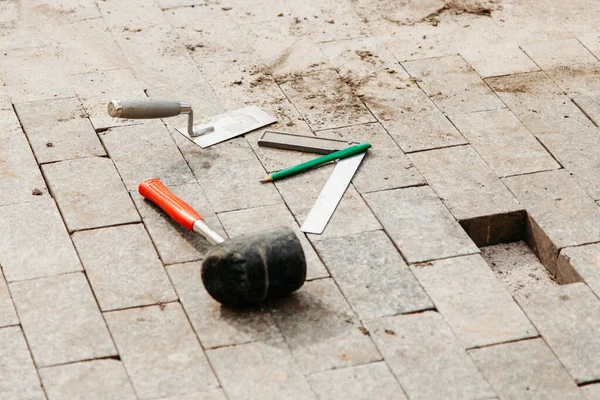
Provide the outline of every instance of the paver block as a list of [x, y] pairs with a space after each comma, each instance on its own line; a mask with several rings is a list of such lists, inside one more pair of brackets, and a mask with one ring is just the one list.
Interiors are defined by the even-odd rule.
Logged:
[[433, 301], [436, 307], [450, 326], [456, 335], [464, 344], [466, 348], [476, 347], [537, 336], [535, 329], [497, 279], [492, 271], [480, 255], [465, 256], [444, 260], [434, 261], [431, 266], [421, 265], [410, 267]]
[[7, 281], [23, 280], [74, 272], [83, 270], [80, 262], [54, 201], [49, 197], [30, 202], [0, 207], [0, 235], [3, 239], [0, 243], [0, 262]]
[[39, 163], [45, 163], [77, 158], [107, 155], [81, 104], [77, 98], [65, 98], [67, 99], [48, 100], [17, 104], [15, 107], [33, 150]]
[[35, 196], [31, 193], [36, 189], [42, 194], [47, 192], [45, 183], [35, 159], [28, 144], [27, 139], [20, 127], [19, 122], [12, 110], [0, 110], [0, 206], [10, 204], [34, 200]]
[[367, 124], [327, 131], [327, 136], [338, 137], [371, 143], [372, 148], [368, 150], [366, 156], [352, 181], [355, 188], [361, 193], [365, 193], [382, 190], [420, 185], [425, 183], [424, 179], [394, 142], [384, 129], [378, 124]]
[[588, 385], [581, 387], [581, 390], [586, 400], [594, 400], [600, 398], [600, 384], [590, 384], [592, 385]]
[[560, 253], [557, 265], [557, 280], [562, 284], [584, 281], [596, 295], [600, 297], [600, 277], [598, 270], [600, 263], [600, 244], [591, 244], [582, 246], [564, 248]]
[[582, 399], [579, 389], [567, 372], [550, 349], [542, 339], [535, 339], [497, 345], [471, 350], [469, 353], [495, 391], [503, 398], [518, 399]]
[[41, 367], [96, 358], [115, 356], [117, 353], [84, 274], [74, 273], [50, 277], [11, 283], [9, 287], [31, 351], [37, 367]]
[[375, 398], [382, 399], [397, 399], [402, 400], [406, 399], [402, 389], [394, 377], [387, 365], [383, 362], [379, 362], [361, 366], [346, 368], [310, 375], [308, 379], [313, 389], [319, 397], [319, 399], [326, 400], [346, 399], [351, 400], [367, 400]]
[[108, 27], [115, 29], [135, 32], [138, 28], [140, 31], [153, 26], [163, 24], [165, 19], [159, 5], [154, 2], [149, 3], [142, 0], [137, 0], [131, 1], [128, 5], [127, 12], [123, 12], [122, 4], [114, 0], [107, 0], [97, 5], [102, 15], [103, 20]]
[[[473, 35], [466, 37], [473, 37], [479, 34], [484, 37], [483, 42], [474, 44], [470, 42], [465, 44], [460, 50], [460, 54], [482, 78], [507, 75], [537, 71], [540, 69], [526, 54], [512, 38], [499, 37], [494, 39], [490, 44], [487, 38], [489, 26], [484, 26], [485, 31], [480, 31]], [[478, 20], [486, 20], [475, 15], [468, 15], [469, 19], [467, 24], [472, 24]], [[491, 18], [487, 20], [494, 24]]]
[[285, 342], [281, 338], [267, 341], [226, 347], [207, 351], [207, 356], [230, 400], [277, 400], [287, 398], [292, 398], [300, 400], [309, 399], [316, 399], [307, 382], [295, 363]]
[[[187, 229], [176, 222], [157, 206], [145, 199], [136, 192], [130, 193], [142, 217], [143, 221], [164, 264], [172, 264], [202, 259], [204, 254], [212, 247], [203, 236]], [[170, 190], [195, 209], [211, 228], [223, 236], [227, 237], [219, 221], [198, 183], [182, 185], [169, 186]]]
[[480, 399], [494, 397], [494, 393], [453, 334], [441, 315], [435, 312], [427, 312], [415, 314], [391, 317], [368, 321], [366, 324], [375, 342], [381, 350], [385, 360], [410, 399]]
[[241, 311], [225, 307], [212, 298], [205, 289], [200, 276], [201, 262], [192, 262], [190, 263], [172, 265], [166, 268], [178, 294], [189, 319], [205, 349], [241, 344], [277, 338], [281, 336], [268, 310], [261, 306], [254, 306], [245, 308]]
[[446, 205], [454, 216], [461, 224], [472, 239], [480, 246], [506, 241], [513, 241], [521, 238], [524, 231], [525, 215], [522, 208], [510, 192], [470, 145], [410, 154], [410, 158], [425, 177], [433, 189]]
[[4, 327], [19, 324], [19, 320], [16, 314], [12, 300], [6, 283], [3, 276], [0, 272], [0, 327]]
[[595, 128], [593, 124], [581, 111], [548, 77], [543, 71], [524, 74], [519, 74], [487, 79], [486, 81], [502, 100], [518, 118], [535, 136], [539, 136], [551, 133], [575, 133]]
[[364, 328], [354, 314], [332, 279], [321, 279], [308, 282], [297, 292], [293, 296], [274, 303], [272, 310], [273, 316], [301, 371], [305, 373], [311, 373], [380, 361], [381, 357]]
[[575, 283], [568, 285], [562, 285], [552, 289], [517, 297], [517, 301], [554, 353], [569, 372], [572, 378], [579, 384], [596, 381], [600, 378], [600, 338], [597, 334], [600, 322], [600, 301], [584, 283]]
[[109, 312], [104, 315], [118, 349], [124, 366], [139, 398], [144, 399], [172, 396], [217, 388], [218, 384], [214, 376], [180, 304], [170, 303], [163, 305]]
[[292, 229], [300, 241], [306, 258], [307, 266], [307, 279], [312, 279], [329, 276], [329, 274], [309, 242], [306, 238], [304, 233], [300, 231], [299, 227], [294, 218], [284, 204], [276, 204], [272, 205], [237, 211], [228, 212], [219, 214], [218, 217], [227, 232], [229, 237], [233, 238], [237, 236], [248, 234], [256, 234], [282, 226], [288, 227]]
[[596, 242], [600, 241], [600, 210], [594, 202], [565, 170], [559, 170], [532, 174], [507, 178], [503, 180], [524, 207], [528, 213], [528, 241], [536, 254], [552, 274], [556, 274], [556, 262], [560, 248]]
[[367, 202], [407, 261], [413, 263], [461, 255], [477, 253], [478, 249], [441, 201], [429, 187], [410, 188], [370, 193], [364, 196]]
[[111, 160], [106, 158], [94, 157], [44, 165], [42, 169], [48, 182], [50, 190], [58, 205], [69, 231], [135, 222], [141, 220]]
[[507, 110], [495, 110], [468, 114], [456, 115], [451, 118], [454, 124], [467, 139], [476, 151], [499, 177], [551, 170], [560, 168], [560, 166], [511, 111]]
[[326, 70], [310, 73], [290, 76], [280, 80], [279, 85], [293, 104], [297, 107], [313, 130], [328, 129], [369, 122], [375, 122], [374, 118], [350, 87], [344, 83], [341, 77], [334, 70]]
[[315, 242], [315, 247], [345, 296], [352, 307], [362, 319], [367, 319], [425, 310], [433, 308], [433, 304], [421, 286], [415, 278], [390, 240], [382, 231], [362, 233]]
[[164, 398], [160, 400], [227, 400], [223, 391], [223, 390], [219, 389], [219, 390], [210, 391], [206, 392], [198, 392], [172, 397]]
[[459, 56], [449, 56], [437, 58], [402, 62], [403, 67], [417, 80], [419, 85], [425, 92], [438, 106], [445, 114], [449, 115], [505, 108], [505, 106], [473, 69]]
[[137, 399], [121, 361], [112, 359], [103, 359], [43, 368], [39, 370], [40, 375], [49, 399], [95, 400], [114, 399], [133, 400]]
[[38, 377], [26, 342], [20, 327], [9, 327], [0, 329], [0, 358], [2, 361], [0, 364], [0, 397], [7, 400], [41, 400], [46, 399]]
[[121, 127], [112, 128], [100, 134], [103, 142], [111, 158], [115, 164], [124, 183], [129, 190], [135, 190], [140, 183], [149, 178], [159, 177], [165, 185], [174, 185], [196, 182], [195, 178], [173, 139], [161, 121], [151, 121], [146, 123]]
[[73, 239], [100, 307], [104, 311], [175, 301], [177, 297], [147, 233], [141, 224], [137, 224], [77, 232], [73, 235]]

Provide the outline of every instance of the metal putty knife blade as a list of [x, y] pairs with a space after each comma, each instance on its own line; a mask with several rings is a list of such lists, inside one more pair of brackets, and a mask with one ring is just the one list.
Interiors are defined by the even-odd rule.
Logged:
[[212, 126], [215, 130], [198, 137], [190, 137], [186, 128], [176, 129], [183, 135], [201, 147], [205, 148], [257, 129], [276, 122], [276, 118], [266, 113], [256, 106], [247, 107], [212, 117], [210, 122], [196, 126], [195, 130], [201, 130]]
[[337, 164], [320, 193], [313, 207], [306, 218], [301, 227], [301, 231], [306, 233], [321, 234], [324, 230], [357, 170], [366, 154], [366, 152], [339, 160]]

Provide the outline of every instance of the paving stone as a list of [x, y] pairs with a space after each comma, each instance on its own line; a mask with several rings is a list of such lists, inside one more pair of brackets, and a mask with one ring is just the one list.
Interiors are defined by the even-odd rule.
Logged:
[[407, 261], [413, 263], [461, 255], [477, 253], [478, 249], [441, 201], [429, 187], [409, 188], [365, 194], [365, 199]]
[[41, 368], [39, 372], [49, 399], [78, 399], [93, 400], [114, 399], [135, 400], [136, 396], [120, 361], [112, 359], [102, 359], [45, 368]]
[[518, 118], [536, 137], [550, 133], [574, 133], [595, 128], [592, 123], [548, 77], [543, 71], [524, 74], [520, 74], [488, 79], [486, 81], [502, 100]]
[[86, 111], [92, 124], [96, 130], [104, 129], [115, 126], [130, 125], [143, 122], [138, 120], [115, 118], [110, 117], [107, 112], [107, 103], [113, 100], [124, 99], [137, 99], [146, 97], [142, 84], [138, 81], [133, 72], [130, 68], [123, 68], [108, 71], [94, 72], [70, 76], [69, 79], [74, 86], [77, 87], [77, 94]]
[[195, 178], [173, 139], [160, 121], [152, 121], [143, 124], [112, 128], [100, 134], [110, 156], [115, 164], [124, 183], [129, 190], [135, 190], [141, 182], [152, 177], [158, 177], [167, 185], [174, 185], [196, 182]]
[[333, 69], [300, 75], [296, 75], [280, 80], [280, 87], [307, 120], [313, 130], [328, 129], [363, 123], [374, 122], [373, 117], [348, 85], [344, 83], [340, 76]]
[[[164, 264], [172, 264], [202, 259], [204, 255], [211, 247], [204, 237], [183, 227], [172, 219], [162, 210], [136, 192], [132, 192], [131, 194], [142, 217], [143, 221]], [[198, 183], [185, 185], [169, 186], [170, 190], [195, 209], [204, 219], [209, 226], [224, 237], [227, 236]]]
[[301, 400], [316, 398], [304, 377], [295, 364], [292, 355], [283, 339], [274, 339], [268, 341], [225, 347], [206, 351], [207, 355], [229, 399], [234, 400], [240, 399], [249, 400], [271, 400], [290, 398]]
[[199, 392], [187, 394], [179, 396], [165, 398], [161, 400], [227, 400], [223, 391], [223, 390], [219, 389], [214, 391], [206, 392]]
[[80, 262], [54, 201], [48, 197], [35, 201], [0, 207], [0, 235], [3, 239], [0, 243], [0, 262], [5, 276], [8, 282], [62, 274], [83, 270]]
[[118, 349], [124, 366], [139, 398], [143, 399], [172, 396], [217, 388], [218, 384], [183, 311], [179, 303], [170, 303], [163, 305], [109, 312], [104, 315]]
[[[123, 226], [78, 232], [73, 235], [73, 239], [100, 307], [104, 311], [175, 301], [177, 297], [147, 233], [141, 224]], [[112, 249], [108, 253], [105, 249]]]
[[514, 177], [504, 179], [504, 182], [528, 212], [528, 242], [536, 254], [552, 274], [556, 274], [556, 264], [559, 250], [565, 247], [586, 244], [600, 241], [600, 210], [594, 202], [565, 170], [544, 172]]
[[48, 182], [52, 195], [56, 200], [69, 231], [135, 222], [141, 220], [111, 160], [106, 158], [94, 157], [44, 165], [42, 169]]
[[201, 262], [172, 265], [167, 268], [168, 273], [176, 289], [188, 317], [202, 344], [205, 349], [241, 344], [277, 338], [281, 336], [268, 310], [262, 306], [254, 306], [245, 308], [241, 311], [228, 308], [215, 301], [206, 291], [202, 283], [200, 274], [201, 268]]
[[127, 12], [123, 12], [123, 8], [122, 4], [114, 0], [107, 0], [97, 5], [102, 15], [104, 23], [110, 28], [114, 30], [122, 30], [126, 32], [135, 32], [138, 28], [140, 31], [153, 26], [163, 24], [165, 21], [160, 6], [155, 2], [146, 2], [142, 0], [134, 0], [129, 2], [127, 8]]
[[471, 146], [455, 147], [411, 154], [410, 158], [425, 177], [433, 189], [477, 245], [482, 246], [501, 242], [519, 240], [524, 232], [525, 214], [522, 208], [511, 193], [494, 174]]
[[415, 314], [384, 318], [370, 321], [366, 324], [376, 344], [381, 350], [385, 360], [410, 399], [478, 399], [494, 397], [494, 393], [444, 321], [441, 315], [435, 312], [427, 312]]
[[[486, 43], [477, 46], [470, 43], [461, 48], [460, 54], [482, 78], [532, 72], [539, 71], [539, 68], [518, 45], [517, 43], [510, 38], [499, 37], [490, 44]], [[474, 22], [471, 19], [469, 23]]]
[[503, 177], [555, 169], [561, 167], [544, 148], [509, 110], [496, 110], [492, 111], [473, 113], [453, 116], [451, 120], [478, 153], [498, 176]]
[[0, 364], [0, 398], [8, 400], [39, 400], [46, 399], [30, 355], [28, 347], [20, 327], [9, 327], [0, 329], [0, 357], [3, 361]]
[[544, 341], [541, 338], [497, 345], [471, 350], [469, 353], [493, 388], [502, 398], [527, 399], [582, 399], [577, 386]]
[[315, 242], [316, 249], [329, 269], [344, 295], [361, 319], [367, 319], [418, 311], [433, 308], [433, 304], [405, 263], [393, 244], [382, 231], [362, 233]]
[[419, 185], [425, 183], [423, 178], [413, 166], [409, 160], [397, 146], [380, 124], [369, 124], [367, 125], [360, 125], [323, 132], [328, 136], [371, 143], [372, 147], [368, 152], [352, 181], [355, 188], [361, 193], [365, 193], [382, 190]]
[[272, 308], [272, 314], [301, 371], [305, 373], [311, 373], [364, 364], [380, 360], [381, 357], [360, 322], [356, 317], [332, 279], [320, 279], [305, 283], [302, 289], [292, 296], [275, 303]]
[[587, 130], [574, 133], [565, 133], [551, 134], [540, 136], [540, 140], [544, 145], [563, 166], [572, 174], [575, 179], [585, 190], [592, 198], [596, 200], [600, 199], [600, 178], [598, 172], [600, 169], [600, 162], [596, 156], [596, 150], [600, 144], [600, 139], [597, 132], [593, 130]]
[[64, 22], [65, 20], [69, 22], [88, 19], [100, 18], [100, 14], [94, 0], [79, 0], [75, 1], [61, 0], [56, 1], [52, 0], [32, 0], [23, 4], [21, 10], [27, 17], [26, 19], [43, 22], [53, 25], [59, 22]]
[[597, 334], [600, 318], [600, 301], [584, 283], [575, 283], [568, 285], [563, 285], [556, 287], [551, 290], [541, 291], [517, 298], [519, 304], [529, 318], [539, 331], [546, 342], [577, 384], [596, 381], [600, 378], [600, 338]]
[[397, 399], [402, 400], [406, 398], [400, 386], [387, 366], [384, 362], [378, 362], [372, 364], [324, 372], [310, 375], [308, 379], [313, 389], [319, 397], [319, 399], [328, 400], [333, 400], [342, 398], [352, 400], [367, 400], [375, 398], [384, 399]]
[[28, 103], [16, 104], [15, 108], [34, 152], [39, 163], [45, 163], [77, 158], [106, 155], [101, 143], [86, 114], [77, 98], [66, 98], [68, 99], [47, 100]]
[[36, 365], [40, 367], [118, 355], [84, 275], [80, 273], [74, 273], [50, 277], [11, 283], [9, 287]]
[[329, 274], [304, 234], [300, 229], [293, 216], [284, 204], [277, 204], [244, 210], [221, 213], [218, 217], [228, 234], [231, 238], [242, 235], [249, 234], [253, 234], [283, 226], [292, 228], [302, 245], [306, 259], [307, 265], [307, 279], [312, 279], [329, 276]]
[[20, 128], [17, 118], [12, 110], [1, 110], [0, 116], [0, 206], [34, 200], [35, 196], [31, 195], [34, 189], [38, 189], [44, 196], [47, 192], [45, 183], [30, 148], [26, 137]]
[[596, 295], [600, 297], [600, 277], [598, 274], [597, 269], [600, 264], [600, 244], [591, 244], [582, 246], [564, 248], [560, 253], [557, 264], [557, 280], [562, 284], [578, 282], [584, 281]]
[[589, 400], [592, 400], [600, 398], [600, 384], [591, 384], [593, 385], [588, 385], [581, 387], [581, 390], [585, 398]]
[[0, 327], [10, 326], [19, 324], [19, 320], [16, 314], [14, 307], [4, 276], [0, 273]]
[[437, 58], [402, 62], [403, 67], [417, 80], [419, 85], [444, 113], [448, 115], [505, 108], [504, 104], [489, 88], [474, 70], [459, 56], [450, 56]]
[[464, 344], [468, 348], [476, 347], [537, 336], [537, 332], [496, 278], [493, 272], [480, 255], [465, 256], [444, 260], [434, 261], [431, 266], [419, 265], [410, 267], [433, 301], [436, 307], [450, 326], [456, 335]]

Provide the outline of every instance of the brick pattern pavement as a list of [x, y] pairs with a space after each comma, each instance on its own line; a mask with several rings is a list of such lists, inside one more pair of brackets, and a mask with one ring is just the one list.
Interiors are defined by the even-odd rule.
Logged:
[[[7, 0], [0, 5], [0, 400], [65, 399], [245, 400], [250, 399], [598, 399], [600, 395], [600, 131], [600, 3], [590, 0], [521, 2], [516, 0], [407, 2], [355, 0], [325, 1], [241, 0]], [[137, 98], [145, 96], [190, 101], [198, 119], [253, 104], [278, 117], [271, 130], [368, 141], [373, 145], [323, 235], [304, 235], [298, 230], [332, 169], [330, 165], [273, 185], [257, 183], [266, 173], [310, 159], [310, 155], [257, 147], [261, 130], [207, 149], [196, 147], [173, 129], [186, 124], [185, 116], [157, 121], [117, 120], [106, 116], [106, 103], [113, 98]], [[200, 267], [208, 243], [175, 224], [137, 193], [138, 182], [156, 176], [203, 214], [210, 225], [230, 238], [277, 225], [290, 226], [300, 237], [308, 260], [308, 283], [291, 297], [241, 310], [226, 309], [211, 299], [200, 282]], [[513, 297], [482, 257], [478, 246], [524, 239], [559, 284]]]

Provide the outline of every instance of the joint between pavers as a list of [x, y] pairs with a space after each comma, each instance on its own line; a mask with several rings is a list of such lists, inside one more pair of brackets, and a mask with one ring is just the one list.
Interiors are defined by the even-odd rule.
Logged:
[[475, 346], [471, 347], [467, 347], [465, 350], [468, 352], [474, 350], [490, 347], [508, 344], [513, 343], [535, 340], [542, 338], [540, 334], [539, 333], [536, 335], [524, 338], [515, 339], [493, 343]]

